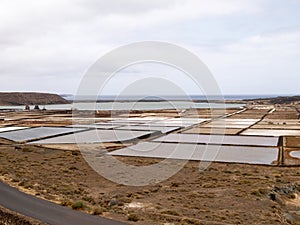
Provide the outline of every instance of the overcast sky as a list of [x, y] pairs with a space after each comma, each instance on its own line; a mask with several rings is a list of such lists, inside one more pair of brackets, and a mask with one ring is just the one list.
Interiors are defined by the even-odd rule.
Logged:
[[[100, 57], [112, 49], [132, 42], [148, 40], [166, 41], [184, 47], [198, 55], [201, 60], [209, 67], [224, 94], [299, 94], [300, 70], [300, 0], [292, 0], [155, 0], [148, 1], [134, 0], [40, 0], [1, 0], [0, 5], [0, 91], [36, 91], [74, 94], [85, 71]], [[170, 75], [173, 69], [153, 69], [137, 67], [134, 74], [125, 73], [106, 90], [106, 94], [113, 94], [139, 76], [152, 75], [165, 77]], [[183, 76], [176, 81], [192, 94], [197, 94], [197, 90], [188, 82], [180, 82]]]

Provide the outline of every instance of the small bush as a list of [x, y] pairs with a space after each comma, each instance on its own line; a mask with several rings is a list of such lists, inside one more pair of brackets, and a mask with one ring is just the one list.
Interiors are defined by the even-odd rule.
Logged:
[[75, 192], [73, 193], [78, 194], [82, 194], [82, 190], [79, 188], [73, 191]]
[[83, 200], [90, 203], [95, 204], [95, 200], [90, 196], [85, 196], [81, 199]]
[[258, 190], [260, 194], [264, 195], [268, 194], [268, 189], [259, 188]]
[[71, 170], [79, 170], [76, 166], [72, 166], [68, 169]]
[[165, 210], [167, 211], [163, 211], [160, 213], [164, 214], [176, 216], [180, 216], [178, 215], [180, 214], [175, 211], [169, 210]]
[[12, 180], [11, 181], [15, 183], [18, 182], [19, 182], [21, 181], [17, 178], [12, 178]]
[[60, 203], [60, 205], [64, 206], [68, 206], [72, 204], [71, 203], [69, 200], [65, 199], [63, 199]]
[[276, 195], [274, 193], [270, 193], [269, 196], [272, 201], [276, 201]]
[[139, 219], [138, 215], [134, 214], [129, 214], [128, 217], [128, 221], [130, 221], [137, 222]]
[[260, 192], [257, 190], [253, 190], [252, 189], [251, 194], [256, 196], [260, 196]]
[[84, 203], [81, 201], [76, 201], [76, 202], [72, 204], [72, 209], [77, 210], [84, 209], [85, 207]]
[[288, 198], [292, 199], [296, 199], [296, 195], [293, 193], [292, 193], [288, 195]]
[[206, 183], [201, 186], [204, 188], [215, 188], [216, 187], [215, 184]]
[[33, 150], [29, 148], [22, 148], [22, 151], [26, 153], [29, 152], [33, 152]]
[[71, 154], [74, 156], [78, 156], [80, 154], [78, 152], [74, 151], [73, 150]]
[[269, 191], [267, 190], [269, 189], [260, 188], [259, 189], [253, 190], [252, 189], [251, 194], [256, 196], [267, 195]]
[[172, 182], [171, 185], [171, 187], [179, 187], [179, 183], [177, 182]]
[[96, 208], [94, 209], [92, 214], [95, 215], [102, 215], [103, 213], [103, 209], [101, 208]]

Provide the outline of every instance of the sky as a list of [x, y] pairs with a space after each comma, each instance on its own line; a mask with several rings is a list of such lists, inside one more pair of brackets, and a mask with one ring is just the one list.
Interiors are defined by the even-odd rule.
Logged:
[[[168, 42], [183, 47], [197, 55], [208, 67], [215, 78], [223, 94], [260, 94], [293, 95], [299, 94], [300, 73], [300, 0], [153, 0], [149, 1], [131, 0], [113, 0], [109, 1], [101, 0], [2, 0], [0, 6], [0, 91], [30, 91], [49, 92], [63, 94], [75, 94], [82, 78], [90, 66], [99, 58], [117, 47], [135, 42], [148, 40]], [[138, 80], [150, 76], [159, 77], [179, 85], [181, 89], [191, 94], [201, 94], [194, 84], [173, 68], [160, 65], [144, 66], [140, 65], [129, 68], [117, 75], [105, 89], [105, 94], [116, 94]], [[157, 82], [148, 82], [149, 86], [153, 85]]]

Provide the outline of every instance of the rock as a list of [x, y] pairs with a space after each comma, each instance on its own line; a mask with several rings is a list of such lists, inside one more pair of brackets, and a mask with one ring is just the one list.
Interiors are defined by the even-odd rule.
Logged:
[[29, 111], [30, 110], [30, 106], [27, 104], [26, 103], [25, 108], [24, 110]]

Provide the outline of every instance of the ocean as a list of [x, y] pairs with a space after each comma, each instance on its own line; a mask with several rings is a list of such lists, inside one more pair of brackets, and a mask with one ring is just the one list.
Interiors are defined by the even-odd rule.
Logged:
[[[66, 104], [58, 105], [52, 104], [54, 105], [40, 105], [40, 109], [44, 108], [48, 110], [69, 110], [73, 108], [80, 110], [126, 110], [124, 111], [133, 110], [154, 110], [173, 109], [177, 109], [182, 110], [192, 108], [224, 108], [224, 106], [227, 108], [240, 108], [244, 106], [243, 104], [232, 104], [210, 103], [212, 104], [204, 103], [197, 103], [185, 101], [165, 101], [161, 102], [108, 102], [92, 103], [88, 102], [82, 103]], [[19, 110], [23, 110], [25, 106], [0, 106], [0, 110], [8, 109]], [[31, 110], [35, 106], [30, 106]]]
[[94, 96], [78, 96], [74, 97], [74, 95], [70, 95], [64, 94], [66, 95], [60, 95], [64, 98], [70, 101], [74, 100], [75, 99], [79, 101], [87, 101], [91, 100], [106, 101], [115, 101], [116, 99], [119, 101], [147, 101], [168, 100], [172, 100], [176, 101], [185, 100], [194, 100], [196, 101], [207, 100], [208, 98], [212, 100], [218, 100], [222, 99], [229, 100], [239, 100], [250, 99], [267, 98], [271, 98], [279, 96], [280, 95], [233, 95], [213, 96], [197, 95], [181, 96], [177, 95], [167, 96], [144, 96], [134, 95], [136, 96], [123, 95], [119, 96], [115, 95], [103, 95], [98, 97]]
[[[85, 101], [83, 102], [76, 102], [73, 104], [65, 104], [59, 105], [55, 104], [51, 105], [40, 105], [41, 110], [44, 108], [50, 110], [69, 110], [73, 108], [80, 110], [151, 110], [174, 109], [180, 109], [180, 110], [192, 108], [224, 108], [224, 106], [227, 108], [240, 108], [244, 106], [244, 104], [227, 104], [215, 103], [197, 102], [193, 102], [190, 100], [196, 101], [207, 100], [207, 97], [202, 95], [180, 96], [146, 96], [148, 97], [140, 96], [118, 96], [108, 95], [106, 96], [102, 96], [98, 98], [91, 96], [80, 96], [75, 98], [78, 101]], [[212, 100], [221, 100], [222, 97], [226, 100], [240, 100], [247, 99], [266, 98], [275, 97], [278, 95], [225, 95], [221, 97], [215, 96], [210, 96], [209, 99]], [[0, 110], [8, 109], [19, 110], [23, 110], [25, 106], [0, 106]], [[61, 96], [70, 101], [74, 100], [74, 95], [63, 95]], [[94, 100], [101, 101], [96, 103], [86, 101], [96, 101]], [[33, 109], [34, 105], [29, 108]]]

